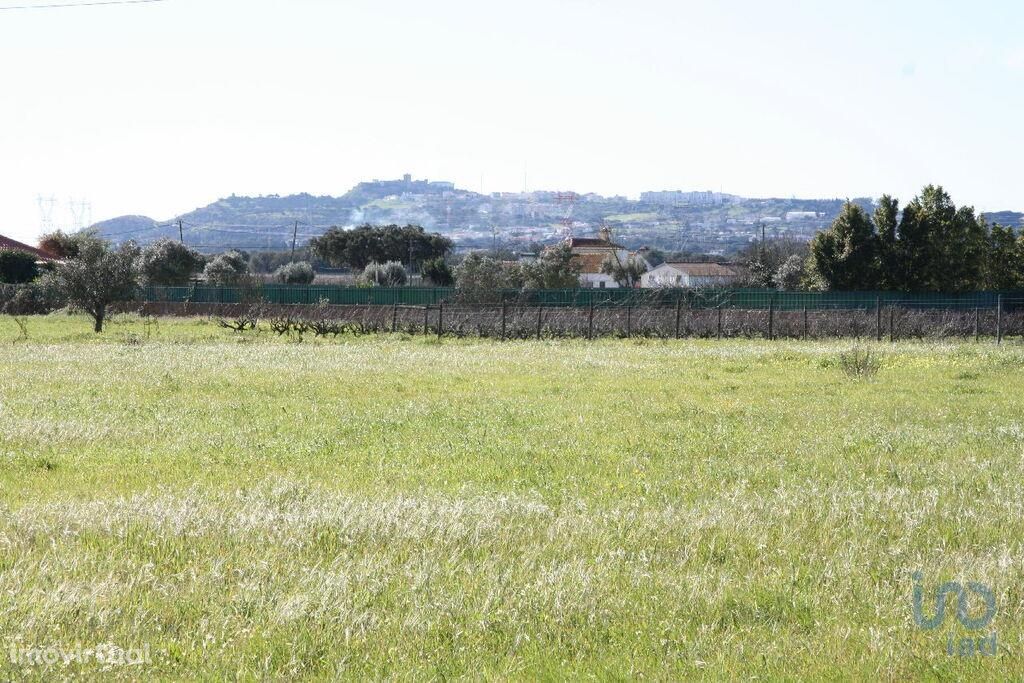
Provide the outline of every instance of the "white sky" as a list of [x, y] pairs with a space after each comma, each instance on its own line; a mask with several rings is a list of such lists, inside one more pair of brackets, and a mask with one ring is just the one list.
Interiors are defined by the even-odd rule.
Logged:
[[[69, 225], [68, 198], [90, 200], [94, 221], [134, 212], [163, 220], [231, 194], [343, 193], [360, 180], [413, 176], [452, 180], [469, 189], [515, 191], [527, 187], [635, 195], [647, 189], [713, 189], [751, 196], [849, 197], [891, 192], [906, 200], [927, 182], [943, 183], [956, 200], [985, 210], [1024, 209], [1020, 180], [1024, 153], [1024, 2], [849, 1], [515, 1], [169, 0], [145, 5], [0, 11], [0, 233], [33, 240], [41, 225], [36, 196], [57, 196], [56, 223]], [[0, 0], [0, 7], [58, 0]]]

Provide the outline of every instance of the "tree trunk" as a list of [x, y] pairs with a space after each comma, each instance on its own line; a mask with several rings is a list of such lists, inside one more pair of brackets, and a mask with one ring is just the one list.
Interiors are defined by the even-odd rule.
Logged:
[[94, 323], [94, 333], [101, 333], [103, 328], [103, 324], [105, 317], [105, 306], [99, 306], [93, 311]]

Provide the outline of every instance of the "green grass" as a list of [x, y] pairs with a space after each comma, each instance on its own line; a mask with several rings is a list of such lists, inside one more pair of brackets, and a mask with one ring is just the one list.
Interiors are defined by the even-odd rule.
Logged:
[[[206, 321], [119, 317], [98, 337], [83, 317], [30, 318], [26, 342], [10, 318], [0, 318], [0, 678], [110, 675], [125, 678], [646, 678], [1020, 678], [1023, 602], [1022, 540], [1024, 536], [1024, 348], [966, 344], [868, 344], [882, 361], [876, 375], [856, 380], [843, 371], [839, 358], [853, 343], [597, 341], [502, 342], [388, 335], [288, 342], [268, 332], [235, 334]], [[962, 659], [945, 654], [946, 636], [961, 631], [950, 608], [944, 629], [921, 631], [911, 617], [911, 573], [925, 572], [928, 599], [943, 580], [982, 581], [996, 590], [999, 656]], [[150, 664], [103, 669], [96, 663], [29, 667], [9, 662], [10, 647], [76, 646], [150, 647]]]

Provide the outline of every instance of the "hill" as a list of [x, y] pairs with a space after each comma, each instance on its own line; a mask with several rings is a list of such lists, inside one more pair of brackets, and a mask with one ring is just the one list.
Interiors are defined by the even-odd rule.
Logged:
[[[586, 235], [608, 225], [619, 241], [631, 247], [649, 246], [674, 251], [730, 253], [764, 234], [769, 238], [807, 240], [831, 223], [843, 204], [844, 199], [751, 198], [712, 192], [657, 191], [643, 193], [640, 199], [553, 191], [482, 194], [457, 188], [451, 182], [414, 180], [408, 175], [398, 180], [377, 180], [360, 183], [339, 197], [304, 194], [250, 197], [233, 195], [164, 222], [141, 216], [125, 216], [95, 224], [102, 235], [116, 241], [132, 239], [144, 244], [162, 237], [178, 238], [178, 220], [186, 243], [207, 253], [233, 248], [253, 251], [290, 249], [293, 238], [301, 246], [331, 227], [361, 224], [417, 224], [450, 237], [461, 247], [489, 247], [497, 244], [520, 249], [534, 242], [551, 242], [567, 234]], [[990, 215], [992, 219], [1020, 226], [1023, 215], [1006, 212]], [[862, 198], [853, 200], [871, 211], [873, 200]]]

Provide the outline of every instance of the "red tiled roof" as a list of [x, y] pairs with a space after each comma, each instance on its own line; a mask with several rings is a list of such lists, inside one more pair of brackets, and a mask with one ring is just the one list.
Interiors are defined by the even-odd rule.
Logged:
[[56, 256], [41, 249], [27, 245], [16, 240], [0, 235], [0, 249], [13, 250], [28, 253], [40, 259], [49, 261], [58, 260]]
[[589, 247], [594, 247], [612, 249], [624, 249], [625, 247], [600, 238], [589, 238], [571, 237], [568, 241], [570, 248]]
[[738, 269], [726, 265], [714, 263], [672, 262], [665, 262], [665, 265], [669, 266], [692, 277], [735, 277], [739, 275]]

